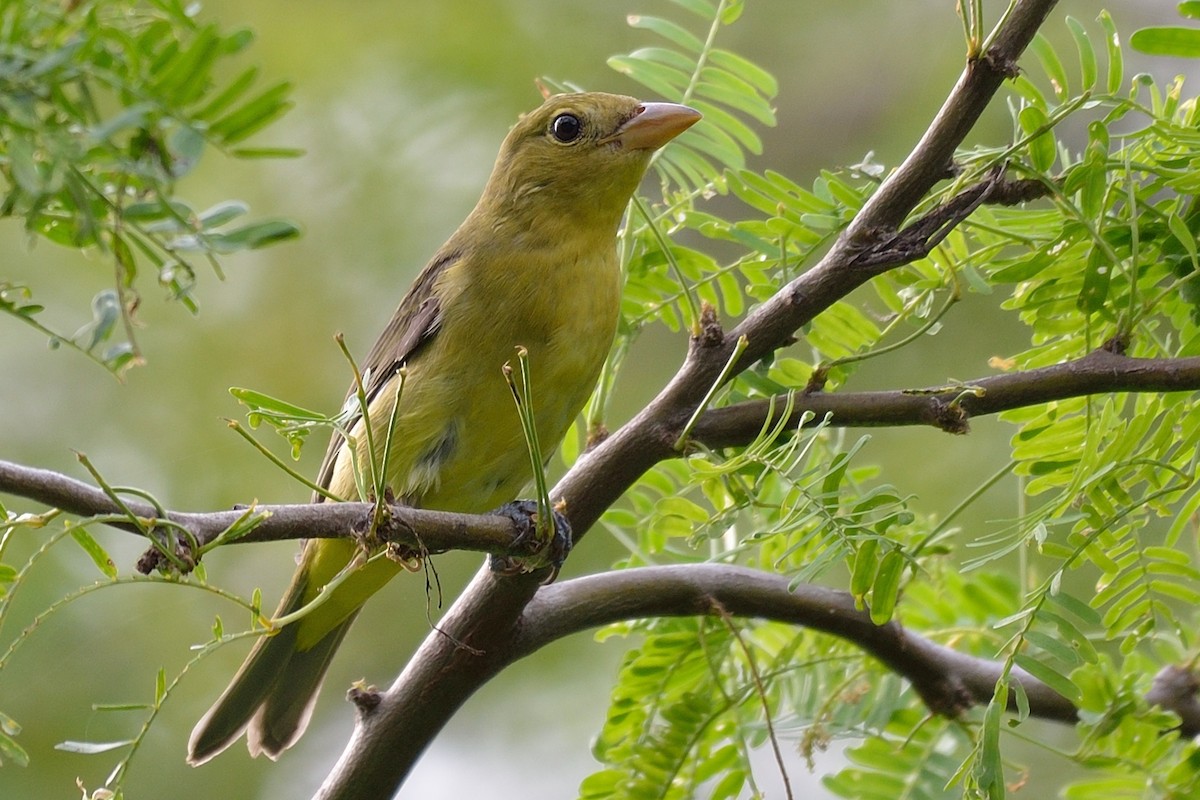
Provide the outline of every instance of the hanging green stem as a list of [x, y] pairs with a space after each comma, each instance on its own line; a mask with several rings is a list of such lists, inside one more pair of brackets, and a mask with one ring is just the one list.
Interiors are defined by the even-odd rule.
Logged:
[[676, 260], [669, 240], [661, 231], [643, 202], [640, 198], [635, 196], [633, 200], [634, 206], [642, 216], [655, 238], [667, 262], [687, 299], [690, 315], [688, 326], [694, 333], [698, 332], [697, 327], [700, 316], [699, 305]]
[[537, 528], [539, 539], [547, 543], [553, 535], [554, 525], [553, 515], [545, 473], [541, 455], [541, 449], [532, 406], [530, 399], [532, 395], [532, 382], [527, 349], [519, 346], [517, 350], [517, 358], [519, 381], [514, 380], [512, 367], [507, 362], [503, 369], [505, 378], [513, 394], [530, 458], [538, 504], [538, 519]]
[[[343, 355], [351, 367], [354, 380], [354, 390], [366, 439], [368, 455], [369, 485], [378, 490], [379, 479], [376, 473], [376, 465], [373, 427], [370, 422], [370, 409], [362, 374], [356, 362], [345, 343], [344, 337], [340, 332], [335, 339]], [[368, 482], [363, 475], [360, 463], [357, 458], [357, 440], [347, 432], [345, 437], [353, 458], [355, 479], [360, 496], [364, 499], [370, 495], [365, 489]]]
[[321, 496], [333, 501], [339, 501], [344, 500], [327, 489], [317, 484], [293, 468], [262, 444], [236, 420], [226, 418], [225, 423], [248, 442], [265, 457], [291, 477]]
[[682, 452], [693, 429], [699, 418], [708, 408], [716, 394], [725, 383], [732, 370], [734, 365], [748, 346], [748, 337], [742, 336], [737, 340], [734, 349], [726, 363], [700, 403], [694, 411], [673, 446], [676, 451]]

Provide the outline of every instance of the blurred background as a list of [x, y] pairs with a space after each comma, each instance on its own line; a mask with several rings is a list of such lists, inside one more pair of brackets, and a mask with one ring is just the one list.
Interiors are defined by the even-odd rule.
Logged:
[[[331, 337], [340, 330], [358, 355], [366, 351], [417, 271], [474, 205], [500, 141], [517, 116], [540, 101], [532, 79], [542, 74], [593, 89], [644, 94], [605, 65], [606, 57], [657, 41], [625, 24], [627, 13], [661, 14], [692, 25], [685, 11], [665, 0], [442, 0], [432, 3], [207, 0], [201, 16], [258, 32], [245, 62], [262, 64], [265, 77], [295, 81], [297, 108], [250, 144], [304, 148], [304, 158], [237, 163], [211, 152], [180, 192], [196, 209], [232, 196], [249, 202], [255, 216], [286, 216], [304, 225], [301, 240], [225, 260], [226, 279], [200, 274], [198, 318], [143, 286], [141, 343], [149, 364], [130, 372], [124, 385], [72, 352], [48, 350], [38, 333], [0, 317], [0, 458], [87, 478], [71, 451], [84, 451], [111, 482], [146, 488], [172, 509], [214, 510], [249, 502], [302, 502], [309, 496], [227, 430], [221, 418], [242, 416], [227, 387], [250, 387], [312, 408], [333, 409], [341, 401], [348, 374]], [[889, 168], [912, 146], [960, 72], [964, 41], [952, 0], [862, 0], [850, 4], [754, 0], [718, 44], [753, 58], [779, 78], [779, 127], [765, 132], [766, 152], [750, 161], [809, 184], [819, 169], [858, 163], [868, 152]], [[0, 676], [0, 707], [21, 723], [32, 766], [0, 768], [0, 796], [7, 798], [77, 797], [76, 776], [89, 788], [101, 786], [117, 755], [77, 755], [52, 749], [63, 740], [104, 741], [132, 737], [143, 722], [142, 712], [93, 712], [92, 703], [149, 702], [159, 667], [174, 677], [221, 613], [228, 631], [249, 623], [237, 608], [201, 592], [164, 586], [109, 588], [64, 608], [35, 633]], [[403, 791], [408, 797], [564, 798], [595, 768], [587, 744], [601, 723], [622, 647], [580, 635], [515, 666], [474, 697], [433, 745]], [[277, 764], [251, 760], [240, 744], [200, 770], [182, 762], [188, 731], [237, 668], [249, 645], [230, 645], [192, 669], [164, 708], [128, 777], [128, 797], [308, 797], [340, 753], [353, 722], [341, 688], [358, 679], [386, 686], [441, 612], [427, 605], [423, 579], [394, 580], [367, 608], [340, 651], [307, 736]], [[886, 477], [922, 511], [945, 513], [1001, 464], [1009, 432], [996, 420], [977, 420], [970, 436], [953, 438], [928, 430], [876, 431], [861, 459], [883, 463]], [[852, 388], [925, 386], [989, 373], [988, 357], [1012, 355], [1027, 345], [1021, 329], [995, 312], [1000, 298], [971, 295], [935, 336], [860, 371]], [[69, 332], [85, 322], [89, 298], [111, 279], [111, 267], [95, 256], [28, 242], [15, 222], [0, 225], [1, 277], [31, 286], [52, 326]], [[247, 595], [257, 586], [271, 608], [292, 574], [294, 543], [229, 547], [206, 559], [210, 580]], [[99, 577], [82, 552], [63, 544], [45, 558], [19, 596], [0, 645], [56, 598]], [[659, 330], [642, 337], [620, 382], [614, 428], [656, 392], [685, 351], [685, 336]], [[1174, 3], [1114, 0], [1108, 4], [1125, 38], [1141, 24], [1175, 22]], [[972, 536], [1014, 512], [1015, 484], [1002, 484], [960, 521]], [[567, 576], [602, 570], [623, 554], [621, 546], [599, 531], [570, 559]], [[478, 557], [454, 553], [436, 559], [448, 603], [478, 566]], [[1075, 14], [1098, 36], [1097, 3], [1064, 2], [1045, 32], [1070, 48], [1063, 12]], [[130, 573], [141, 543], [127, 534], [96, 530], [124, 573]], [[973, 141], [1007, 141], [1008, 113], [994, 107]], [[805, 797], [826, 797], [794, 752], [788, 770]], [[1133, 66], [1168, 79], [1181, 65], [1127, 54]], [[40, 543], [22, 532], [11, 553], [20, 562]], [[299, 467], [312, 474], [325, 447], [318, 442]], [[761, 783], [775, 797], [771, 766], [764, 766]], [[1006, 4], [988, 2], [993, 17]]]

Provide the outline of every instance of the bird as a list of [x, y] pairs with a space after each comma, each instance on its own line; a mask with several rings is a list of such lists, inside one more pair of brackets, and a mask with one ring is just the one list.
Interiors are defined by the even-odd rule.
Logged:
[[[501, 372], [519, 347], [525, 349], [534, 381], [529, 396], [544, 461], [553, 453], [593, 390], [617, 329], [622, 284], [615, 235], [655, 151], [700, 120], [700, 113], [685, 105], [597, 92], [577, 92], [547, 96], [540, 107], [522, 116], [505, 137], [479, 202], [419, 274], [361, 365], [368, 414], [349, 423], [350, 437], [334, 435], [316, 482], [338, 498], [358, 497], [354, 466], [368, 463], [366, 424], [381, 443], [392, 426], [385, 481], [396, 500], [412, 507], [480, 514], [513, 500], [532, 477], [531, 461], [510, 387]], [[196, 725], [189, 740], [188, 763], [204, 764], [245, 734], [250, 754], [277, 758], [304, 733], [331, 659], [364, 602], [402, 568], [392, 559], [376, 559], [352, 572], [306, 615], [259, 638], [229, 685]], [[349, 537], [306, 540], [296, 572], [275, 614], [277, 619], [310, 603], [334, 576], [363, 554], [363, 544]]]

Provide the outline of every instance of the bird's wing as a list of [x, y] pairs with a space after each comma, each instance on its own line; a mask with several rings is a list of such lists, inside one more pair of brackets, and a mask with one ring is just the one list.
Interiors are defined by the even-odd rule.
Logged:
[[[366, 381], [364, 387], [368, 405], [406, 362], [437, 334], [441, 323], [441, 301], [434, 289], [438, 277], [461, 257], [461, 251], [453, 250], [439, 254], [423, 269], [359, 367]], [[323, 487], [329, 487], [337, 457], [345, 438], [335, 430], [331, 437], [330, 443], [318, 473], [317, 484]], [[362, 415], [357, 412], [346, 424], [346, 429], [351, 429]], [[353, 382], [347, 392], [344, 406], [355, 393], [356, 388]], [[323, 498], [316, 494], [313, 502], [318, 502]]]

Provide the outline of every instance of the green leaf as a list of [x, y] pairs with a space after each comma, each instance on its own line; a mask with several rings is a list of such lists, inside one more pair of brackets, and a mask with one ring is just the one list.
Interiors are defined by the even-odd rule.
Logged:
[[1048, 105], [1046, 99], [1041, 91], [1029, 78], [1022, 74], [1019, 74], [1008, 82], [1008, 87], [1029, 104], [1045, 110]]
[[130, 739], [105, 742], [90, 742], [67, 740], [54, 745], [55, 750], [79, 754], [92, 755], [104, 753], [133, 744], [137, 740]]
[[19, 735], [22, 729], [19, 723], [5, 713], [0, 712], [0, 733], [6, 734], [12, 736]]
[[1028, 143], [1030, 158], [1035, 169], [1042, 172], [1046, 172], [1053, 166], [1056, 156], [1056, 146], [1049, 118], [1043, 110], [1035, 106], [1025, 106], [1019, 113], [1018, 117], [1021, 128], [1025, 135], [1033, 137]]
[[692, 59], [672, 49], [659, 47], [644, 47], [631, 52], [627, 57], [633, 60], [657, 63], [678, 71], [683, 75], [688, 75], [694, 69], [694, 63]]
[[732, 800], [740, 796], [741, 791], [746, 781], [747, 775], [743, 770], [734, 768], [729, 770], [714, 786], [709, 796], [710, 800]]
[[281, 82], [263, 92], [259, 95], [228, 114], [212, 125], [209, 132], [215, 138], [227, 144], [231, 144], [244, 140], [276, 119], [292, 107], [292, 103], [288, 98], [293, 86], [288, 82]]
[[201, 228], [207, 229], [215, 228], [249, 212], [249, 207], [243, 202], [235, 200], [228, 200], [219, 203], [198, 214], [198, 218]]
[[1051, 82], [1056, 98], [1061, 102], [1066, 101], [1070, 94], [1069, 86], [1065, 70], [1055, 51], [1047, 38], [1039, 31], [1030, 43], [1029, 48], [1038, 59]]
[[1123, 84], [1123, 53], [1120, 46], [1120, 39], [1114, 22], [1108, 10], [1102, 10], [1098, 17], [1105, 31], [1105, 40], [1108, 57], [1108, 66], [1106, 87], [1108, 94], [1115, 94], [1119, 92]]
[[[20, 727], [9, 717], [0, 712], [0, 768], [7, 763], [23, 767], [28, 766], [30, 760], [27, 752], [13, 738]], [[16, 727], [16, 731], [11, 731], [4, 725], [5, 721]]]
[[1077, 703], [1079, 699], [1079, 692], [1076, 686], [1065, 676], [1048, 666], [1043, 662], [1024, 654], [1018, 654], [1015, 658], [1015, 663], [1031, 675], [1041, 681], [1067, 699]]
[[747, 125], [735, 116], [722, 108], [702, 100], [692, 100], [691, 105], [705, 116], [703, 122], [715, 127], [737, 140], [738, 144], [749, 152], [757, 154], [762, 153], [762, 143], [760, 137]]
[[1038, 249], [1031, 255], [1001, 268], [992, 273], [991, 279], [997, 283], [1017, 283], [1032, 279], [1046, 269], [1056, 263], [1055, 257], [1049, 253]]
[[103, 575], [110, 579], [115, 579], [118, 574], [116, 565], [103, 547], [82, 527], [74, 526], [71, 530], [72, 537], [89, 556]]
[[1098, 70], [1095, 52], [1092, 47], [1083, 24], [1071, 16], [1066, 16], [1066, 23], [1074, 39], [1079, 57], [1082, 86], [1082, 91], [1091, 91], [1097, 80]]
[[301, 148], [281, 147], [237, 147], [230, 149], [229, 154], [234, 157], [243, 159], [292, 158], [303, 156], [306, 151]]
[[653, 62], [641, 60], [628, 56], [615, 55], [609, 58], [607, 64], [619, 73], [624, 74], [662, 96], [671, 99], [681, 99], [682, 93], [689, 80], [689, 76], [677, 69]]
[[1078, 655], [1066, 644], [1055, 637], [1035, 630], [1026, 631], [1025, 637], [1026, 641], [1035, 645], [1049, 655], [1066, 664], [1073, 666], [1080, 662]]
[[709, 513], [699, 505], [683, 497], [674, 496], [660, 498], [656, 505], [656, 511], [663, 516], [676, 516], [697, 523], [706, 523], [709, 519]]
[[198, 129], [189, 125], [184, 125], [177, 129], [169, 140], [168, 146], [171, 156], [171, 176], [177, 178], [182, 177], [190, 172], [200, 160], [207, 145], [205, 135]]
[[1191, 261], [1193, 270], [1200, 270], [1200, 263], [1197, 259], [1197, 244], [1194, 236], [1180, 217], [1175, 212], [1170, 212], [1167, 219], [1168, 227], [1172, 234], [1183, 247]]
[[107, 712], [142, 711], [153, 710], [153, 705], [146, 703], [93, 703], [91, 707], [94, 711]]
[[1100, 615], [1090, 606], [1078, 598], [1065, 592], [1050, 594], [1048, 599], [1079, 619], [1088, 626], [1095, 626], [1100, 624]]
[[154, 91], [171, 99], [174, 104], [185, 105], [194, 101], [203, 90], [208, 81], [214, 62], [220, 55], [220, 43], [215, 25], [206, 25], [196, 30], [193, 40], [176, 51], [166, 68], [155, 70]]
[[985, 710], [981, 728], [982, 735], [979, 746], [979, 756], [974, 768], [975, 779], [988, 798], [1002, 799], [1004, 795], [1003, 766], [1000, 747], [1000, 725], [1007, 707], [1008, 687], [1006, 683], [999, 683], [996, 688], [995, 694]]
[[194, 117], [199, 120], [210, 120], [225, 110], [243, 95], [255, 81], [259, 73], [259, 67], [250, 67], [243, 72], [223, 90], [213, 98], [200, 110], [194, 113]]
[[616, 796], [621, 785], [626, 777], [623, 771], [615, 769], [606, 769], [591, 774], [582, 781], [579, 788], [579, 794], [580, 800], [590, 800], [602, 798], [611, 798]]
[[46, 182], [34, 159], [34, 147], [30, 141], [22, 137], [17, 136], [10, 139], [6, 144], [12, 175], [18, 187], [27, 194], [35, 197], [41, 195], [45, 188]]
[[706, 98], [723, 104], [746, 114], [766, 126], [773, 127], [776, 123], [774, 111], [769, 104], [758, 95], [749, 84], [731, 73], [712, 68], [705, 68], [701, 74], [701, 80], [695, 87], [696, 96]]
[[130, 128], [143, 128], [155, 107], [152, 103], [144, 102], [129, 106], [107, 120], [93, 127], [90, 131], [90, 136], [95, 140], [100, 141], [108, 139], [117, 132]]
[[237, 400], [248, 407], [251, 413], [262, 414], [269, 414], [276, 417], [317, 422], [328, 421], [327, 416], [253, 390], [237, 387], [230, 387], [229, 392]]
[[256, 249], [298, 237], [301, 229], [294, 223], [284, 220], [267, 220], [254, 223], [226, 232], [205, 234], [205, 242], [218, 252], [228, 253], [246, 249]]
[[1134, 32], [1130, 38], [1130, 43], [1133, 48], [1149, 55], [1189, 58], [1200, 57], [1200, 29], [1185, 28], [1172, 26], [1142, 28]]
[[879, 538], [872, 537], [863, 542], [856, 551], [850, 584], [850, 590], [855, 599], [856, 606], [861, 608], [863, 600], [874, 582], [878, 560], [878, 554]]
[[665, 19], [658, 17], [634, 14], [627, 17], [627, 23], [632, 27], [651, 31], [690, 52], [698, 54], [703, 50], [704, 45], [702, 41], [680, 25]]
[[1086, 313], [1094, 313], [1102, 309], [1108, 296], [1108, 291], [1112, 276], [1113, 265], [1109, 263], [1107, 254], [1099, 247], [1092, 247], [1089, 253], [1082, 287], [1077, 299], [1077, 308]]
[[700, 17], [706, 22], [714, 21], [716, 14], [716, 7], [706, 0], [671, 0], [677, 5], [690, 11]]
[[871, 592], [870, 613], [873, 624], [882, 625], [891, 620], [899, 593], [900, 584], [906, 562], [903, 553], [897, 548], [893, 548], [881, 560]]
[[1110, 141], [1107, 129], [1103, 123], [1095, 121], [1089, 124], [1089, 140], [1083, 163], [1076, 166], [1075, 170], [1082, 178], [1079, 189], [1081, 211], [1088, 217], [1093, 219], [1099, 217], [1103, 208], [1108, 188], [1108, 160]]
[[767, 97], [774, 97], [778, 92], [778, 82], [772, 74], [750, 61], [732, 52], [714, 47], [708, 54], [709, 61], [732, 74]]
[[723, 25], [729, 25], [735, 22], [741, 15], [745, 8], [745, 4], [743, 0], [727, 0], [724, 9], [722, 10], [720, 20]]

